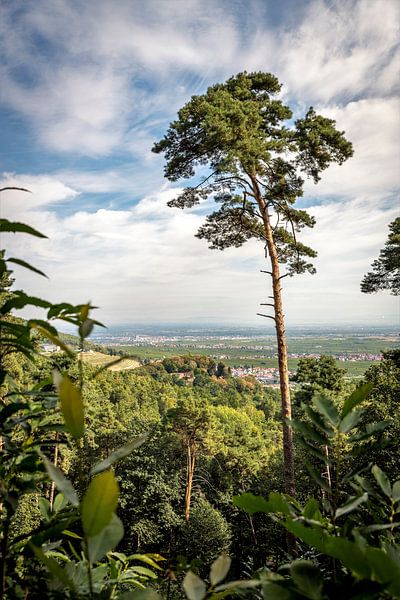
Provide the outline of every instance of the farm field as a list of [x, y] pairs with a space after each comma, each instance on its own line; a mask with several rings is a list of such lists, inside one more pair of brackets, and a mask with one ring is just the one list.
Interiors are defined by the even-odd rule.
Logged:
[[[230, 366], [243, 367], [277, 368], [276, 345], [273, 336], [261, 338], [202, 338], [186, 340], [181, 338], [173, 339], [150, 339], [147, 344], [144, 340], [133, 345], [125, 344], [112, 344], [113, 350], [122, 352], [128, 355], [133, 355], [141, 360], [155, 360], [178, 355], [189, 354], [203, 354], [222, 361]], [[336, 356], [338, 366], [345, 369], [350, 377], [360, 377], [370, 365], [376, 363], [382, 351], [396, 347], [398, 342], [395, 336], [363, 337], [359, 336], [337, 337], [322, 336], [314, 337], [299, 336], [288, 338], [289, 362], [289, 370], [295, 371], [299, 360], [302, 356], [326, 354]]]
[[92, 352], [85, 352], [80, 355], [85, 363], [89, 364], [95, 367], [103, 367], [109, 364], [110, 366], [107, 368], [111, 371], [119, 371], [132, 369], [136, 368], [140, 366], [140, 362], [132, 358], [126, 358], [115, 364], [113, 364], [119, 357], [112, 356], [99, 352]]

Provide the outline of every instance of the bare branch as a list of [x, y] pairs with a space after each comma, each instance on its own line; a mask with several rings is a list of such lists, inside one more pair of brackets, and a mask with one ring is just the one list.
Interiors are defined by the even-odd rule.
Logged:
[[267, 318], [269, 318], [275, 321], [276, 321], [275, 317], [270, 315], [260, 314], [262, 313], [257, 313], [256, 312], [257, 316], [261, 316]]

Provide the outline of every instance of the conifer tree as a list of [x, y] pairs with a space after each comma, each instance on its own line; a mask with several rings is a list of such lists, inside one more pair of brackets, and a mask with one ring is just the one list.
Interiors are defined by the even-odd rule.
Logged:
[[[213, 198], [220, 208], [208, 215], [196, 236], [208, 241], [210, 248], [222, 250], [231, 246], [238, 247], [251, 238], [262, 241], [270, 267], [267, 272], [272, 278], [272, 315], [265, 315], [274, 320], [277, 338], [282, 408], [285, 491], [293, 496], [295, 490], [292, 431], [287, 421], [291, 418], [291, 409], [286, 339], [281, 285], [283, 277], [315, 270], [310, 260], [316, 256], [316, 252], [298, 240], [298, 233], [305, 227], [312, 227], [315, 221], [306, 211], [293, 208], [294, 202], [303, 195], [304, 176], [312, 178], [317, 184], [321, 172], [333, 162], [341, 164], [352, 155], [352, 145], [335, 126], [335, 121], [318, 115], [311, 107], [304, 117], [292, 123], [292, 110], [276, 97], [282, 86], [273, 74], [260, 72], [250, 73], [242, 72], [221, 84], [210, 86], [204, 95], [194, 97], [178, 111], [178, 119], [171, 123], [166, 134], [152, 149], [157, 153], [164, 153], [166, 158], [165, 175], [169, 180], [192, 179], [198, 171], [199, 183], [186, 188], [167, 204], [172, 207], [189, 208], [200, 203], [204, 199]], [[286, 272], [282, 274], [280, 265], [286, 266]]]

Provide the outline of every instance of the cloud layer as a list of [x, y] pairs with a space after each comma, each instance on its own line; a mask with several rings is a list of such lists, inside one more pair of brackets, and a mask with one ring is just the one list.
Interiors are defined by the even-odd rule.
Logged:
[[[161, 136], [178, 108], [194, 93], [202, 93], [208, 85], [244, 69], [274, 71], [284, 84], [283, 95], [299, 116], [312, 104], [322, 113], [335, 119], [355, 146], [355, 156], [344, 165], [328, 169], [318, 187], [308, 183], [302, 203], [317, 217], [317, 227], [304, 238], [319, 251], [317, 276], [287, 280], [286, 310], [289, 322], [327, 322], [396, 320], [396, 301], [388, 295], [367, 296], [359, 294], [359, 282], [387, 237], [387, 226], [398, 210], [394, 195], [398, 189], [399, 119], [397, 90], [399, 4], [393, 0], [325, 2], [321, 1], [283, 2], [279, 9], [273, 2], [208, 0], [135, 2], [100, 0], [95, 5], [77, 0], [40, 0], [22, 5], [4, 3], [0, 23], [0, 39], [5, 50], [0, 65], [0, 108], [13, 116], [20, 136], [26, 135], [27, 142], [11, 172], [3, 174], [0, 184], [29, 187], [33, 194], [9, 193], [1, 195], [2, 216], [27, 221], [47, 233], [49, 241], [7, 239], [14, 253], [29, 259], [51, 276], [46, 282], [18, 270], [22, 285], [36, 294], [79, 302], [91, 299], [102, 308], [102, 318], [108, 322], [139, 321], [195, 321], [254, 322], [259, 303], [268, 295], [268, 283], [259, 272], [263, 265], [263, 249], [255, 243], [222, 253], [209, 251], [205, 243], [192, 237], [203, 219], [199, 211], [183, 212], [166, 208], [166, 201], [176, 193], [162, 179], [162, 158], [150, 154], [153, 141]], [[43, 167], [30, 167], [31, 153], [39, 153]]]

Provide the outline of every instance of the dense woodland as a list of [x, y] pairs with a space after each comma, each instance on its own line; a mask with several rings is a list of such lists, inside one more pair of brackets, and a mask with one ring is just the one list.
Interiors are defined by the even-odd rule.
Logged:
[[[212, 163], [214, 181], [211, 188], [188, 188], [174, 203], [184, 207], [215, 192], [222, 208], [210, 216], [199, 234], [216, 246], [240, 245], [255, 236], [266, 246], [271, 262], [273, 302], [269, 303], [276, 326], [281, 380], [280, 391], [262, 385], [251, 377], [233, 378], [228, 366], [201, 355], [175, 356], [128, 371], [112, 371], [83, 364], [81, 352], [94, 327], [100, 326], [90, 305], [57, 304], [31, 296], [13, 284], [12, 264], [42, 273], [33, 266], [2, 251], [0, 258], [1, 366], [0, 374], [1, 498], [1, 554], [0, 597], [8, 600], [44, 598], [154, 600], [245, 598], [268, 599], [400, 598], [400, 484], [398, 467], [400, 459], [400, 349], [385, 352], [380, 363], [369, 368], [362, 382], [348, 381], [330, 356], [300, 360], [293, 388], [288, 379], [280, 266], [286, 265], [289, 275], [313, 269], [308, 260], [316, 254], [297, 240], [299, 230], [314, 223], [304, 211], [297, 211], [290, 206], [303, 191], [297, 167], [316, 180], [330, 162], [343, 162], [353, 150], [333, 122], [309, 111], [293, 133], [279, 123], [292, 117], [288, 108], [270, 98], [281, 89], [278, 80], [269, 74], [241, 74], [188, 103], [156, 149], [169, 151], [167, 173], [172, 179], [192, 176], [194, 165]], [[1, 232], [45, 237], [30, 226], [1, 219]], [[60, 337], [55, 325], [59, 319], [76, 326], [76, 342]], [[42, 309], [43, 318], [20, 319], [15, 311], [26, 307]], [[61, 352], [44, 356], [41, 347], [46, 340], [58, 346]], [[289, 229], [271, 225], [273, 210]], [[286, 162], [282, 157], [287, 149], [297, 154], [298, 161]], [[390, 245], [400, 245], [393, 226]]]

